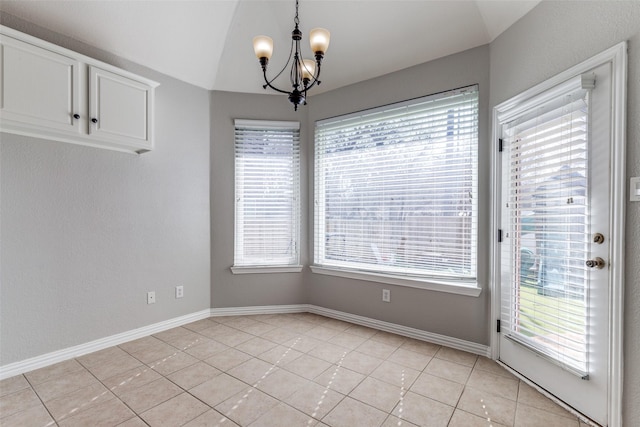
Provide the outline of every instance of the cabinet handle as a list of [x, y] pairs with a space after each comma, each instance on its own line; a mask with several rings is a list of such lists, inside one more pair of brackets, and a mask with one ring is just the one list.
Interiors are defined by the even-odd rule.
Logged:
[[73, 118], [77, 120], [80, 119], [80, 115], [79, 114], [75, 114], [74, 113]]
[[95, 124], [96, 123], [98, 123], [98, 119], [97, 118], [93, 118], [92, 117], [91, 122]]

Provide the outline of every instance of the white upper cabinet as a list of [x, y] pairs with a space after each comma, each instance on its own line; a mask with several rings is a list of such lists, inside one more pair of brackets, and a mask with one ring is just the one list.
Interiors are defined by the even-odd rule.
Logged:
[[125, 142], [143, 147], [151, 144], [150, 108], [151, 100], [150, 89], [148, 85], [96, 67], [89, 66], [89, 96], [90, 100], [89, 107], [89, 133], [100, 138], [117, 142]]
[[153, 124], [154, 90], [159, 84], [128, 72], [2, 26], [0, 28], [0, 131], [115, 150], [140, 153], [153, 149]]
[[75, 132], [80, 132], [79, 121], [72, 116], [79, 110], [79, 73], [80, 63], [75, 59], [31, 45], [9, 37], [2, 37], [2, 85], [0, 85], [2, 119], [14, 121], [27, 125]]

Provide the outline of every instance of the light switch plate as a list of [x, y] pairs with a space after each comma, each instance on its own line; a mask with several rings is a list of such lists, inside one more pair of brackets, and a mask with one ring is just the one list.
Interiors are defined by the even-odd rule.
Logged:
[[630, 201], [640, 201], [640, 177], [633, 177], [631, 178], [630, 179]]

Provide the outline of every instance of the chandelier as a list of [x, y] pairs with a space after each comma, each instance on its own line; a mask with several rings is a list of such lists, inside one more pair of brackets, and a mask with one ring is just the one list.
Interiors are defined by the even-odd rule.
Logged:
[[[306, 105], [307, 91], [314, 86], [321, 84], [319, 78], [322, 60], [329, 44], [330, 34], [328, 30], [321, 28], [316, 28], [310, 31], [310, 40], [311, 50], [315, 56], [315, 60], [302, 58], [300, 43], [303, 34], [299, 29], [298, 0], [296, 0], [295, 27], [291, 34], [292, 42], [288, 60], [280, 72], [270, 80], [267, 76], [267, 66], [273, 52], [273, 40], [267, 36], [256, 36], [253, 40], [254, 51], [259, 60], [262, 69], [265, 82], [264, 89], [268, 87], [278, 92], [288, 94], [289, 101], [293, 104], [296, 111], [299, 105]], [[271, 85], [287, 68], [291, 63], [290, 79], [292, 87], [290, 91], [280, 89]]]

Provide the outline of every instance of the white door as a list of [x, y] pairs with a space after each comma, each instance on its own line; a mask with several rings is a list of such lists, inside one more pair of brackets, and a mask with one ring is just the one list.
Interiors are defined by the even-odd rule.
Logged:
[[89, 133], [102, 139], [139, 146], [151, 149], [152, 120], [150, 106], [152, 101], [151, 87], [144, 83], [98, 68], [89, 66], [90, 89], [89, 114], [90, 118]]
[[16, 127], [29, 129], [31, 127], [55, 129], [77, 133], [81, 131], [80, 126], [81, 112], [79, 102], [79, 64], [76, 60], [42, 48], [3, 35], [0, 39], [0, 62], [1, 66], [0, 83], [0, 114], [3, 120], [3, 127], [17, 122]]
[[612, 130], [612, 82], [611, 63], [606, 63], [542, 92], [519, 106], [511, 116], [500, 123], [503, 150], [501, 154], [502, 169], [500, 230], [503, 238], [499, 248], [501, 302], [499, 334], [499, 360], [563, 401], [602, 425], [608, 422], [610, 279], [610, 244], [612, 237], [610, 210], [613, 200], [610, 193]]

